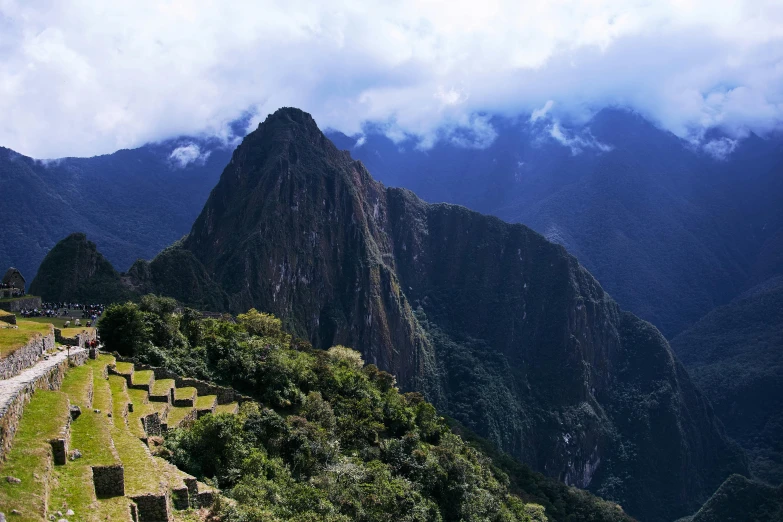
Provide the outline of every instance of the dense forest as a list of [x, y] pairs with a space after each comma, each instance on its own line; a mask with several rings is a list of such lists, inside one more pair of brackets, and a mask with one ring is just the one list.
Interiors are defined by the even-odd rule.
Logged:
[[197, 311], [179, 308], [175, 300], [147, 295], [137, 305], [130, 302], [109, 306], [99, 326], [106, 348], [147, 363], [233, 387], [256, 399], [243, 405], [239, 415], [206, 415], [187, 428], [169, 432], [161, 453], [188, 472], [221, 488], [230, 501], [220, 504], [219, 511], [226, 521], [444, 521], [525, 521], [630, 520], [619, 506], [546, 478], [496, 451], [494, 460], [479, 448], [487, 445], [477, 438], [470, 444], [437, 411], [417, 393], [399, 393], [393, 376], [365, 363], [358, 352], [340, 345], [321, 351], [284, 331], [278, 318], [252, 310], [235, 319], [202, 319]]

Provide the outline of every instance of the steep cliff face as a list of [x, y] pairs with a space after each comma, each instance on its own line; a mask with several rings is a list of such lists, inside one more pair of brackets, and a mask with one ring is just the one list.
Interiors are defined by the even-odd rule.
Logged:
[[310, 116], [296, 109], [283, 109], [270, 116], [236, 151], [181, 249], [191, 252], [226, 295], [227, 307], [238, 312], [252, 306], [281, 315], [291, 328], [321, 347], [344, 343], [361, 350], [366, 359], [395, 374], [404, 388], [422, 390], [443, 410], [547, 474], [619, 501], [628, 511], [644, 520], [669, 520], [692, 511], [733, 471], [746, 471], [741, 455], [727, 440], [708, 403], [694, 387], [657, 329], [618, 308], [591, 275], [563, 250], [524, 226], [513, 225], [452, 205], [427, 205], [406, 190], [383, 188], [362, 166], [324, 137]]

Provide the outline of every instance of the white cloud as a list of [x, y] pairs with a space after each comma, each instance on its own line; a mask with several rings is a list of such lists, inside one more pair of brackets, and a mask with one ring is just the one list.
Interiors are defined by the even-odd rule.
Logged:
[[249, 108], [258, 112], [253, 124], [281, 106], [297, 106], [312, 113], [320, 125], [356, 135], [367, 121], [376, 122], [398, 141], [417, 136], [424, 148], [438, 139], [465, 139], [458, 127], [472, 137], [465, 143], [482, 145], [491, 133], [475, 116], [533, 114], [533, 121], [551, 115], [571, 121], [585, 118], [604, 105], [625, 105], [685, 139], [700, 140], [708, 128], [718, 127], [734, 139], [779, 128], [783, 119], [783, 4], [777, 0], [563, 0], [551, 3], [534, 0], [401, 0], [382, 2], [292, 0], [282, 3], [248, 1], [118, 0], [113, 2], [0, 0], [0, 144], [35, 157], [98, 154], [175, 136], [202, 132], [227, 137], [227, 124]]
[[179, 146], [172, 151], [169, 158], [176, 167], [183, 168], [192, 163], [203, 165], [210, 155], [212, 151], [206, 151], [202, 152], [199, 146], [193, 142], [188, 144]]
[[739, 141], [724, 137], [718, 139], [714, 139], [704, 144], [703, 148], [706, 153], [718, 160], [724, 160], [733, 152]]
[[548, 112], [550, 111], [554, 104], [553, 100], [548, 100], [543, 107], [533, 110], [533, 111], [529, 120], [532, 124], [533, 123], [545, 117]]
[[572, 155], [578, 155], [586, 149], [591, 149], [603, 152], [610, 152], [613, 148], [611, 145], [600, 142], [590, 133], [589, 129], [582, 130], [580, 134], [569, 135], [570, 133], [562, 128], [558, 121], [555, 121], [547, 127], [547, 131], [550, 137], [571, 150]]

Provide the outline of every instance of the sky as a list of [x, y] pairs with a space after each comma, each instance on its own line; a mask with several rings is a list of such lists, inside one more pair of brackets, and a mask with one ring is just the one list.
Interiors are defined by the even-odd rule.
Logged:
[[[783, 127], [783, 0], [507, 0], [263, 1], [88, 1], [0, 0], [0, 144], [32, 157], [92, 156], [181, 135], [212, 135], [229, 139], [230, 123], [249, 110], [253, 126], [280, 106], [296, 106], [312, 114], [320, 126], [355, 135], [371, 124], [393, 138], [414, 137], [423, 148], [452, 133], [475, 135], [471, 146], [492, 143], [491, 115], [582, 123], [603, 106], [627, 106], [667, 130], [698, 145], [721, 147], [703, 136], [715, 126], [727, 135], [726, 147], [752, 132], [763, 135]], [[200, 151], [182, 151], [183, 162]]]

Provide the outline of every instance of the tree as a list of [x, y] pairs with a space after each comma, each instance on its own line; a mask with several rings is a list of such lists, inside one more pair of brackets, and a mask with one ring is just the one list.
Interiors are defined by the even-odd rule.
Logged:
[[132, 356], [136, 354], [149, 342], [151, 333], [144, 319], [144, 315], [137, 305], [131, 302], [109, 305], [98, 324], [98, 330], [102, 341], [108, 351], [115, 351], [124, 356]]

